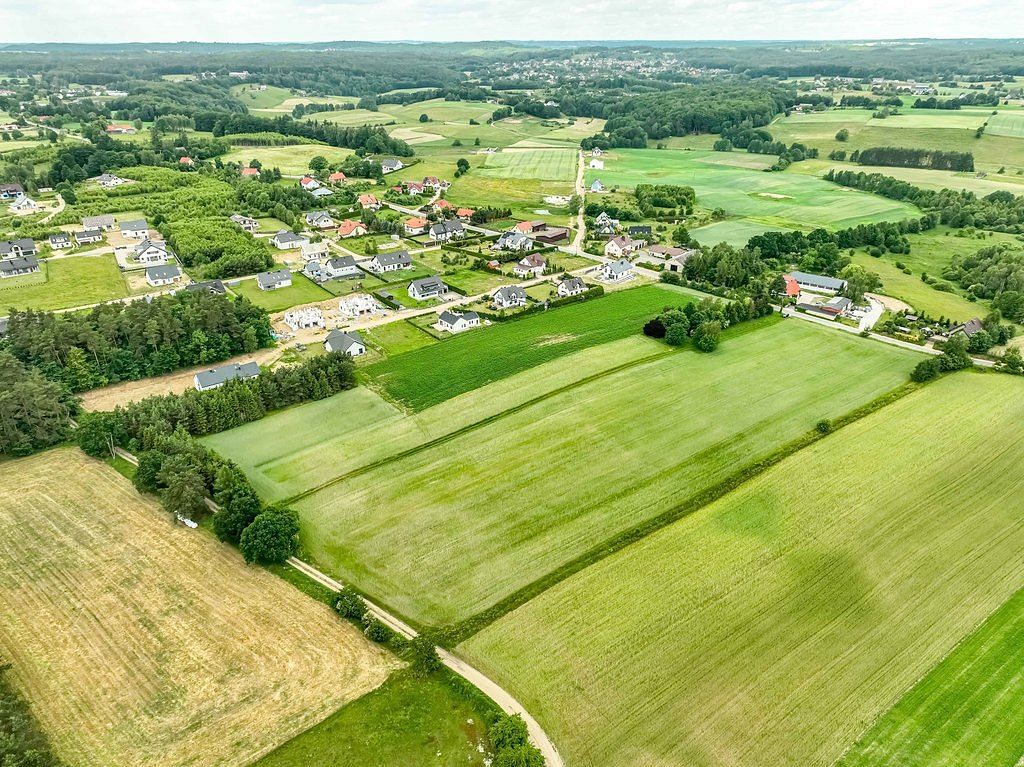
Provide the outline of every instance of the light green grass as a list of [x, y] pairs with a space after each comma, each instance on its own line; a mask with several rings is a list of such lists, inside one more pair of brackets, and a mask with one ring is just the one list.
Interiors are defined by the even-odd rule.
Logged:
[[[832, 764], [861, 732], [988, 615], [1024, 584], [1024, 476], [1024, 444], [1018, 424], [1024, 415], [1024, 382], [1005, 376], [964, 373], [928, 386], [794, 455], [717, 502], [566, 580], [461, 645], [460, 652], [519, 699], [553, 737], [568, 764], [632, 765], [653, 764], [792, 766]], [[832, 380], [842, 382], [861, 377], [861, 368], [840, 365]], [[867, 764], [908, 764], [899, 760], [867, 760]]]
[[260, 290], [255, 279], [242, 280], [232, 286], [230, 290], [239, 295], [244, 296], [270, 313], [279, 312], [294, 306], [327, 300], [333, 297], [330, 293], [317, 285], [300, 273], [292, 273], [292, 286], [271, 290]]
[[712, 223], [689, 231], [694, 240], [704, 245], [712, 245], [722, 242], [738, 247], [744, 247], [751, 237], [762, 234], [768, 231], [789, 231], [783, 227], [767, 226], [748, 219], [731, 219]]
[[793, 322], [782, 322], [727, 339], [717, 354], [703, 355], [692, 351], [670, 354], [574, 387], [448, 441], [349, 477], [293, 504], [302, 517], [302, 546], [320, 567], [353, 583], [415, 621], [435, 625], [466, 619], [616, 535], [671, 509], [813, 427], [817, 420], [839, 416], [904, 381], [917, 355]]
[[365, 371], [371, 383], [396, 402], [413, 409], [422, 409], [537, 365], [579, 350], [638, 333], [644, 322], [667, 305], [681, 306], [693, 300], [693, 294], [669, 289], [661, 284], [619, 292], [514, 321], [499, 323], [482, 330], [461, 334], [439, 345], [413, 351], [370, 366]]
[[254, 159], [259, 161], [263, 167], [268, 169], [278, 167], [284, 175], [298, 176], [309, 172], [309, 162], [313, 157], [322, 156], [332, 163], [339, 163], [352, 154], [352, 150], [313, 144], [300, 144], [300, 145], [269, 147], [236, 147], [222, 158], [225, 162], [237, 162], [247, 165]]
[[496, 178], [517, 178], [571, 182], [576, 175], [577, 153], [570, 149], [515, 149], [487, 156], [482, 168], [476, 172]]
[[368, 329], [362, 333], [365, 339], [389, 356], [399, 354], [436, 343], [435, 339], [415, 326], [406, 321], [398, 321]]
[[986, 132], [993, 135], [1014, 137], [1015, 138], [1024, 138], [1024, 113], [1020, 112], [1015, 112], [1001, 111], [999, 114], [989, 117]]
[[254, 90], [251, 85], [236, 85], [231, 87], [231, 93], [250, 109], [269, 109], [277, 106], [292, 96], [291, 90], [275, 86], [267, 86], [265, 90]]
[[880, 764], [898, 764], [902, 767], [958, 767], [962, 765], [986, 765], [990, 767], [1016, 767], [1024, 750], [1024, 708], [1014, 702], [1024, 699], [1024, 591], [1019, 591], [913, 688], [868, 731], [839, 763], [841, 767], [873, 767]]
[[[312, 403], [271, 415], [262, 420], [205, 439], [211, 446], [243, 467], [263, 497], [276, 500], [284, 499], [396, 454], [436, 440], [539, 397], [630, 362], [666, 352], [663, 346], [646, 337], [635, 336], [593, 347], [548, 362], [403, 418], [393, 418], [393, 408], [366, 388], [336, 395], [322, 404]], [[356, 429], [343, 428], [339, 431], [318, 428], [325, 411], [331, 411], [330, 418], [357, 423]], [[428, 343], [436, 343], [427, 333], [404, 322], [380, 326], [404, 334], [414, 332]], [[410, 343], [403, 336], [392, 342], [396, 347]], [[288, 434], [287, 440], [278, 439], [278, 434]], [[366, 339], [376, 341], [367, 330]], [[377, 414], [377, 423], [368, 422]]]
[[0, 313], [6, 314], [9, 308], [47, 310], [60, 309], [91, 304], [126, 297], [129, 291], [112, 255], [97, 256], [82, 256], [40, 261], [42, 273], [10, 278], [0, 281]]
[[769, 173], [745, 166], [751, 161], [763, 162], [765, 158], [738, 152], [727, 153], [663, 150], [616, 150], [614, 157], [608, 160], [604, 170], [586, 170], [587, 187], [598, 178], [607, 186], [634, 187], [640, 183], [690, 185], [696, 190], [699, 205], [704, 209], [722, 208], [731, 216], [768, 229], [804, 229], [818, 227], [837, 229], [885, 220], [897, 220], [921, 214], [915, 207], [866, 193], [844, 189], [821, 179], [793, 172]]

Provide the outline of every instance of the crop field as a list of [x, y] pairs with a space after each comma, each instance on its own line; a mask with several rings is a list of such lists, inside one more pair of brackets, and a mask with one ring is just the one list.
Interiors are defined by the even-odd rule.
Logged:
[[112, 254], [98, 256], [78, 256], [53, 260], [45, 259], [40, 261], [41, 273], [11, 278], [0, 281], [0, 306], [5, 314], [7, 309], [60, 309], [91, 304], [125, 297], [129, 294], [129, 290]]
[[640, 183], [690, 185], [696, 190], [699, 205], [705, 209], [722, 208], [731, 216], [742, 218], [765, 228], [802, 229], [820, 227], [835, 229], [885, 220], [898, 220], [920, 213], [913, 206], [854, 190], [847, 190], [818, 178], [791, 172], [768, 173], [742, 166], [748, 157], [745, 153], [657, 150], [619, 150], [615, 151], [615, 158], [608, 161], [604, 170], [586, 170], [587, 186], [598, 178], [607, 186], [634, 187]]
[[231, 286], [231, 291], [238, 295], [244, 296], [257, 305], [272, 313], [282, 311], [294, 306], [328, 300], [333, 295], [299, 273], [292, 273], [292, 286], [267, 291], [259, 289], [255, 279], [241, 280]]
[[[204, 439], [213, 449], [237, 462], [245, 470], [263, 497], [279, 500], [293, 496], [341, 476], [501, 414], [510, 409], [592, 377], [601, 376], [618, 367], [666, 353], [665, 346], [638, 334], [627, 338], [583, 349], [450, 399], [425, 410], [395, 418], [396, 409], [364, 386], [327, 399], [287, 409], [252, 423]], [[354, 430], [345, 426], [350, 420], [358, 425]], [[330, 429], [320, 428], [321, 423], [336, 424]], [[425, 338], [430, 338], [424, 331], [416, 329]]]
[[724, 242], [737, 247], [745, 246], [751, 237], [770, 231], [788, 231], [783, 227], [767, 226], [748, 219], [736, 219], [715, 222], [689, 231], [693, 239], [702, 244], [711, 245]]
[[238, 553], [205, 534], [172, 524], [156, 501], [138, 495], [128, 480], [106, 465], [70, 448], [5, 463], [0, 471], [0, 523], [4, 530], [4, 555], [0, 560], [0, 655], [12, 663], [14, 681], [24, 693], [63, 760], [78, 767], [117, 765], [204, 766], [250, 763], [350, 701], [378, 687], [396, 664], [395, 660], [336, 617], [327, 606], [297, 594], [290, 585], [262, 569], [246, 567]]
[[718, 354], [670, 353], [568, 388], [453, 437], [344, 477], [293, 503], [303, 519], [302, 544], [319, 566], [352, 581], [412, 619], [435, 625], [467, 618], [616, 535], [676, 507], [814, 426], [819, 419], [839, 416], [903, 382], [915, 360], [911, 353], [832, 334], [794, 322], [777, 322], [765, 327], [739, 325]]
[[1024, 592], [1019, 591], [916, 685], [866, 733], [838, 764], [842, 767], [873, 767], [880, 764], [898, 764], [902, 767], [956, 767], [960, 765], [988, 765], [992, 767], [1016, 767], [1024, 750], [1024, 708], [1016, 704], [1024, 695]]
[[986, 133], [990, 133], [994, 135], [1018, 138], [1024, 138], [1024, 112], [1019, 111], [1015, 112], [1001, 111], [998, 115], [990, 116]]
[[822, 175], [832, 168], [868, 173], [877, 173], [906, 181], [922, 188], [939, 190], [944, 189], [963, 189], [982, 196], [998, 191], [1009, 191], [1014, 194], [1024, 193], [1024, 175], [990, 173], [981, 178], [974, 173], [930, 170], [926, 169], [876, 166], [870, 166], [821, 160], [808, 160], [790, 167], [795, 172]]
[[497, 178], [517, 178], [571, 182], [576, 173], [577, 153], [570, 149], [538, 149], [507, 150], [487, 156], [484, 166], [477, 172]]
[[[1024, 479], [1019, 470], [1024, 454], [1022, 381], [1005, 376], [967, 372], [937, 381], [793, 455], [716, 502], [571, 577], [496, 622], [459, 647], [473, 663], [508, 688], [541, 722], [570, 764], [675, 764], [827, 767], [969, 633], [1024, 585]], [[832, 379], [845, 382], [861, 376], [846, 365]], [[970, 723], [991, 733], [999, 725], [970, 718]], [[865, 764], [912, 764], [868, 758]]]
[[365, 371], [370, 383], [395, 402], [414, 410], [421, 410], [458, 395], [578, 350], [637, 334], [645, 321], [668, 305], [682, 306], [693, 300], [691, 293], [660, 284], [620, 292], [524, 318], [461, 334], [442, 343], [397, 356], [368, 367]]
[[253, 160], [258, 160], [263, 168], [279, 168], [284, 175], [299, 176], [309, 171], [309, 162], [313, 157], [322, 156], [332, 163], [339, 163], [352, 154], [352, 150], [316, 144], [299, 144], [288, 146], [238, 146], [222, 158], [224, 162], [236, 162], [248, 165]]

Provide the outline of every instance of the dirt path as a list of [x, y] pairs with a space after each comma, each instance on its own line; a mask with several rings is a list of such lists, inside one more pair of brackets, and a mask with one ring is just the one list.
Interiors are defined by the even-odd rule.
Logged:
[[[512, 695], [491, 679], [456, 655], [440, 647], [436, 647], [438, 655], [445, 666], [472, 684], [496, 703], [508, 715], [520, 715], [526, 723], [531, 741], [543, 754], [547, 767], [564, 767], [564, 763], [553, 743], [540, 725]], [[407, 639], [417, 637], [417, 632], [398, 618], [366, 599], [368, 610], [383, 623]], [[288, 560], [288, 564], [322, 585], [339, 592], [343, 585], [300, 559], [293, 557]]]

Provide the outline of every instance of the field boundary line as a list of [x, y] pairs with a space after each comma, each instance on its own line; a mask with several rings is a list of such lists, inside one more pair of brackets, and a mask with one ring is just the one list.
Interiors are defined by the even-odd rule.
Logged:
[[491, 607], [452, 625], [440, 629], [439, 635], [455, 647], [514, 610], [573, 575], [712, 503], [805, 448], [847, 426], [928, 385], [911, 382], [907, 382], [832, 421], [830, 432], [822, 432], [814, 429], [781, 446], [764, 457], [732, 474], [713, 486], [688, 498], [676, 506], [656, 516], [617, 534], [504, 598]]
[[629, 361], [570, 383], [450, 432], [405, 450], [379, 459], [354, 469], [328, 481], [284, 499], [281, 503], [290, 504], [308, 497], [342, 482], [447, 442], [529, 408], [548, 399], [616, 373], [678, 353], [675, 349], [669, 348], [650, 355]]
[[[507, 691], [459, 656], [437, 645], [436, 650], [442, 662], [447, 668], [467, 681], [489, 698], [506, 714], [521, 716], [526, 723], [531, 742], [541, 751], [547, 767], [564, 767], [564, 763], [554, 744], [534, 717]], [[363, 597], [368, 610], [379, 620], [401, 636], [410, 640], [419, 635], [414, 629], [369, 600]], [[306, 576], [334, 592], [342, 591], [342, 584], [299, 558], [290, 556], [286, 563]]]

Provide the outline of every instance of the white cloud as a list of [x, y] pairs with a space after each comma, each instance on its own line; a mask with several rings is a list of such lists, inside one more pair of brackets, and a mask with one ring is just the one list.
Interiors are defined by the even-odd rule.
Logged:
[[183, 40], [239, 42], [341, 40], [638, 39], [836, 39], [914, 37], [999, 37], [1024, 28], [1024, 4], [989, 0], [966, 3], [956, 0], [784, 0], [777, 2], [738, 0], [716, 6], [702, 1], [606, 0], [570, 4], [539, 0], [250, 0], [36, 0], [32, 3], [0, 2], [0, 42], [167, 42]]

